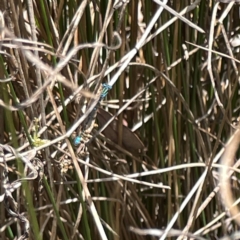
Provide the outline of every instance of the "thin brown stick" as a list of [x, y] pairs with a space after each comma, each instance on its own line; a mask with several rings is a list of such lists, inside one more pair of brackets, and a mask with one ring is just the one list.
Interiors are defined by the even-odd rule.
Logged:
[[220, 171], [220, 181], [221, 185], [220, 192], [222, 199], [225, 205], [229, 210], [229, 211], [232, 216], [236, 216], [236, 218], [234, 218], [238, 225], [240, 225], [240, 219], [239, 212], [240, 212], [238, 207], [233, 205], [235, 201], [232, 193], [231, 188], [229, 177], [229, 171], [230, 171], [229, 167], [233, 166], [235, 154], [237, 152], [240, 140], [240, 129], [238, 129], [233, 135], [228, 142], [224, 153], [221, 159], [222, 164], [226, 166], [225, 168], [221, 168]]

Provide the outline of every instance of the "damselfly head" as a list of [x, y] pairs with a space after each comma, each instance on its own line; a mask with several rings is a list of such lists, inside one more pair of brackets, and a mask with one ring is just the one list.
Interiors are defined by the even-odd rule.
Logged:
[[81, 137], [80, 136], [76, 136], [74, 140], [74, 145], [77, 146], [81, 143]]

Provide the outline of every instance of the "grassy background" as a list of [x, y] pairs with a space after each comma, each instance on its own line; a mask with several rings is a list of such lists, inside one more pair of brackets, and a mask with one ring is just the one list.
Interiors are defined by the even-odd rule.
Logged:
[[[215, 1], [168, 1], [167, 6], [160, 13], [158, 1], [144, 0], [121, 1], [118, 5], [109, 0], [85, 1], [71, 1], [25, 0], [21, 1], [3, 0], [0, 4], [1, 15], [0, 22], [0, 130], [0, 149], [1, 197], [5, 192], [5, 203], [0, 201], [0, 239], [14, 239], [28, 232], [31, 239], [162, 239], [172, 236], [176, 239], [184, 239], [184, 234], [194, 238], [211, 239], [231, 234], [239, 229], [224, 205], [224, 197], [219, 195], [219, 173], [217, 164], [223, 151], [225, 143], [237, 125], [239, 112], [239, 56], [237, 35], [239, 31], [239, 6]], [[106, 98], [102, 102], [93, 129], [82, 133], [83, 121], [94, 107], [101, 83], [108, 83], [116, 79]], [[81, 151], [73, 145], [72, 139], [79, 133], [84, 134], [84, 141], [90, 140]], [[239, 181], [233, 174], [231, 183], [234, 191], [238, 191]], [[98, 132], [111, 117], [110, 113], [116, 117], [104, 131]], [[8, 175], [9, 183], [4, 185]], [[30, 230], [27, 226], [29, 220]]]

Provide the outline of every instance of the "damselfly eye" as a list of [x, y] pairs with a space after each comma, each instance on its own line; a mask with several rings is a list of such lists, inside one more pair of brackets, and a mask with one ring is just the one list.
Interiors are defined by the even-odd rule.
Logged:
[[75, 136], [74, 143], [75, 147], [76, 146], [80, 144], [81, 140], [81, 138], [82, 137], [78, 136], [76, 138]]

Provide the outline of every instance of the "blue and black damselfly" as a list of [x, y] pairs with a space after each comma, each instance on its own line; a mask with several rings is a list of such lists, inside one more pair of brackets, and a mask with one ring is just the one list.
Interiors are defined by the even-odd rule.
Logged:
[[96, 112], [103, 98], [104, 98], [107, 96], [108, 92], [111, 88], [111, 86], [105, 83], [103, 83], [101, 88], [101, 92], [99, 98], [99, 99], [96, 104], [92, 111], [89, 115], [87, 119], [84, 121], [83, 126], [80, 133], [75, 137], [74, 141], [74, 145], [77, 146], [82, 142], [84, 134], [85, 135], [90, 134], [91, 131], [93, 127], [96, 115]]
[[[109, 113], [100, 107], [99, 106], [103, 98], [107, 96], [108, 92], [111, 88], [111, 86], [107, 84], [102, 84], [101, 95], [100, 93], [99, 99], [96, 104], [92, 111], [89, 115], [86, 122], [83, 125], [82, 131], [75, 137], [74, 142], [74, 146], [79, 146], [77, 152], [81, 152], [85, 147], [85, 143], [89, 142], [89, 138], [91, 138], [91, 133], [93, 126], [95, 122], [95, 118], [97, 117], [98, 125], [101, 129], [113, 116]], [[130, 130], [129, 128], [123, 125], [122, 134], [122, 147], [126, 150], [134, 154], [144, 149], [144, 145], [137, 135]], [[115, 144], [118, 144], [118, 131], [116, 126], [118, 125], [118, 119], [113, 119], [111, 123], [103, 130], [103, 134]]]

